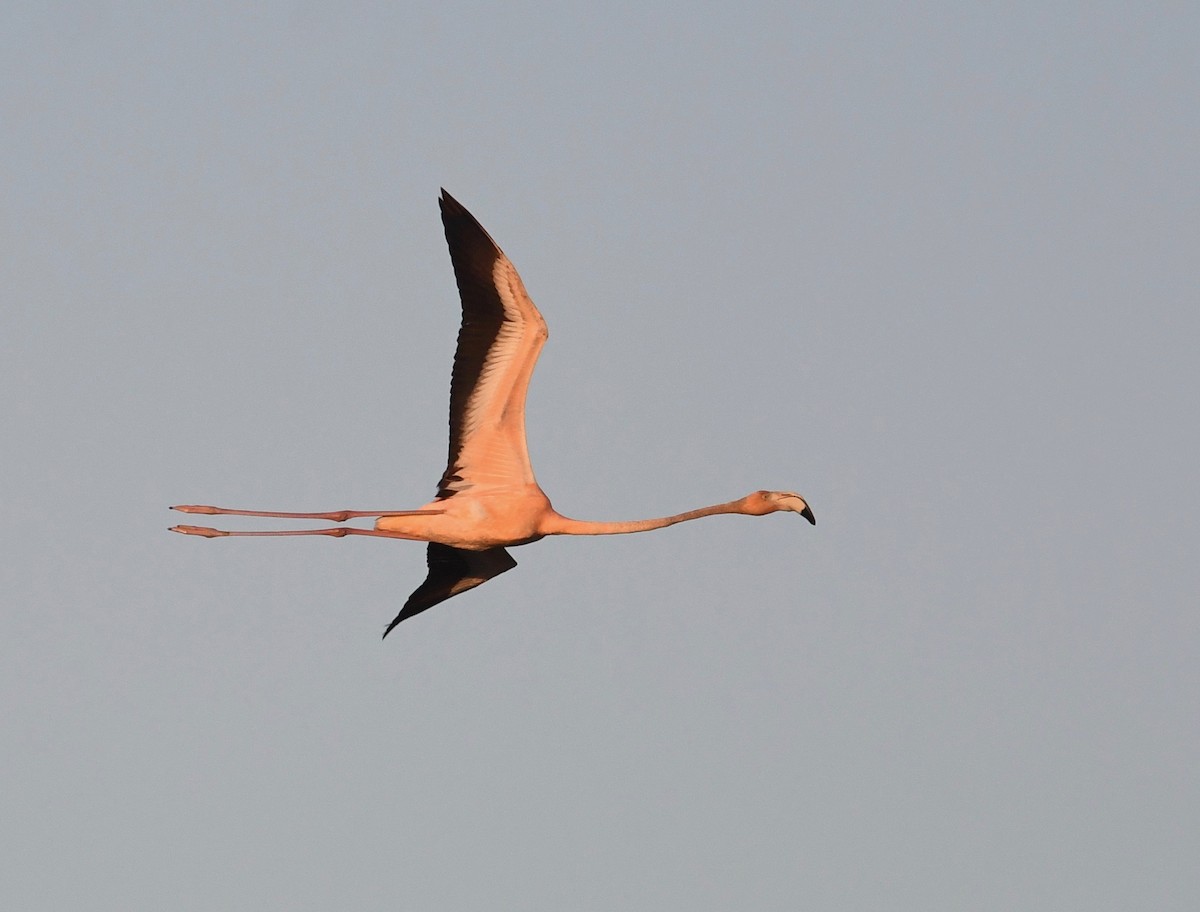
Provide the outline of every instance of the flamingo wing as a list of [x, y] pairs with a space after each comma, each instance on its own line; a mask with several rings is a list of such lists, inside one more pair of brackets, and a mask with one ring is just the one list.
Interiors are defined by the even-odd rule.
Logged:
[[385, 638], [397, 624], [445, 600], [479, 585], [515, 567], [516, 562], [503, 547], [479, 551], [465, 550], [437, 543], [429, 543], [427, 551], [428, 574], [426, 579], [411, 595], [396, 618], [390, 623], [383, 634]]
[[469, 489], [536, 484], [526, 446], [524, 414], [527, 390], [536, 361], [548, 336], [546, 324], [528, 295], [514, 266], [473, 216], [443, 189], [439, 204], [462, 305], [462, 322], [458, 337], [451, 382], [448, 465], [438, 487], [439, 500]]

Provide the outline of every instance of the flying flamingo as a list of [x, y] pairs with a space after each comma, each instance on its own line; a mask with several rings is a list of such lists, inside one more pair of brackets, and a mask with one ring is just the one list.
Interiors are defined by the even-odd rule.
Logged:
[[434, 500], [419, 509], [304, 513], [238, 510], [199, 505], [178, 505], [171, 508], [188, 514], [231, 515], [323, 520], [340, 523], [355, 517], [378, 517], [372, 529], [345, 527], [281, 531], [226, 531], [190, 525], [175, 525], [170, 531], [206, 537], [312, 535], [367, 535], [427, 542], [428, 574], [384, 632], [384, 638], [397, 624], [453, 596], [477, 586], [517, 566], [505, 548], [534, 542], [548, 535], [603, 535], [648, 531], [707, 516], [722, 514], [764, 515], [784, 510], [797, 512], [815, 525], [815, 517], [804, 499], [794, 492], [757, 491], [739, 499], [661, 518], [622, 522], [597, 522], [572, 519], [557, 513], [535, 479], [525, 443], [525, 407], [528, 384], [549, 331], [512, 263], [470, 213], [443, 189], [439, 205], [462, 304], [462, 317], [451, 379], [449, 460]]

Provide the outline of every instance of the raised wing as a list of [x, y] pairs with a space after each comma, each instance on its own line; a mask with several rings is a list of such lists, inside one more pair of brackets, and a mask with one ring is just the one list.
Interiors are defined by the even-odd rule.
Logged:
[[383, 635], [384, 639], [397, 624], [453, 596], [482, 584], [516, 566], [516, 562], [503, 547], [480, 551], [471, 551], [431, 542], [427, 550], [428, 575], [426, 579], [411, 595], [398, 615], [388, 626]]
[[438, 498], [443, 499], [470, 488], [536, 483], [527, 452], [524, 417], [527, 389], [534, 367], [548, 334], [546, 324], [528, 295], [515, 268], [475, 218], [443, 189], [439, 204], [462, 305], [462, 318], [451, 380], [449, 457], [447, 468], [439, 484]]

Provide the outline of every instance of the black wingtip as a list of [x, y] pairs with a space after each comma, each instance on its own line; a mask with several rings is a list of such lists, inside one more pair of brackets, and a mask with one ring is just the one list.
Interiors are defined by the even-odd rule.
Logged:
[[[471, 212], [442, 188], [439, 205], [446, 236], [457, 275], [460, 267], [459, 258], [464, 256], [469, 259], [472, 255], [477, 257], [490, 281], [491, 265], [498, 253], [502, 255], [499, 247]], [[462, 286], [460, 277], [460, 291]]]
[[400, 622], [403, 618], [403, 614], [396, 617], [387, 627], [384, 632], [381, 639], [385, 640], [389, 634]]

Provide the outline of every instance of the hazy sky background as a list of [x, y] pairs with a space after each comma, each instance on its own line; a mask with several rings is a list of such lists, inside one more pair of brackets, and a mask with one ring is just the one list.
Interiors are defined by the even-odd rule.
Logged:
[[[1200, 891], [1200, 619], [1197, 349], [1200, 342], [1200, 14], [1194, 4], [603, 4], [176, 4], [15, 2], [0, 10], [2, 610], [0, 823], [3, 909], [1192, 910]], [[198, 540], [167, 534], [172, 502], [266, 509], [407, 508], [427, 501], [445, 464], [447, 392], [459, 308], [435, 200], [442, 185], [471, 209], [515, 261], [552, 331], [529, 396], [530, 446], [541, 483], [562, 513], [601, 520], [663, 515], [770, 487], [802, 491], [820, 520], [717, 518], [643, 536], [545, 541], [515, 552], [520, 568], [378, 637], [425, 571], [422, 545], [357, 539]]]

